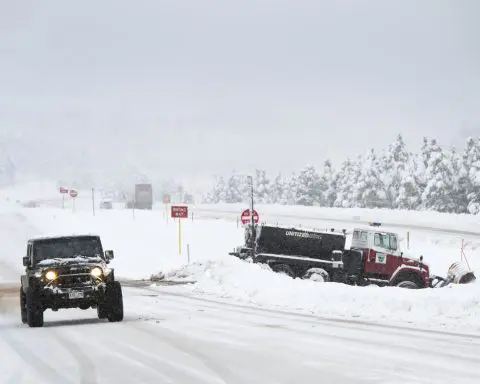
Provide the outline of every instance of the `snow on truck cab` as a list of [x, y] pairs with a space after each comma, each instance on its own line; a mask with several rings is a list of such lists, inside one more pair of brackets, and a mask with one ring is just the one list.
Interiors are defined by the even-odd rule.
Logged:
[[[400, 239], [397, 233], [382, 230], [380, 222], [368, 227], [357, 227], [351, 233], [351, 243], [347, 246], [347, 231], [320, 231], [297, 228], [263, 225], [255, 227], [255, 232], [249, 225], [245, 229], [245, 245], [236, 248], [230, 255], [269, 265], [273, 271], [283, 273], [295, 278], [340, 282], [352, 285], [363, 285], [396, 286], [410, 289], [445, 286], [451, 282], [459, 281], [459, 268], [454, 269], [458, 276], [445, 279], [435, 276], [430, 276], [429, 266], [423, 262], [423, 257], [418, 258], [406, 257], [400, 249]], [[470, 271], [470, 278], [463, 278], [463, 282], [472, 281], [474, 275]]]

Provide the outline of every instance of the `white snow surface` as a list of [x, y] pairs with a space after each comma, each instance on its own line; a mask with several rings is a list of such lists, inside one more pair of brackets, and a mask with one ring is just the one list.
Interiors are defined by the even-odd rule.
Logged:
[[[115, 258], [110, 265], [121, 278], [144, 279], [158, 272], [171, 280], [194, 281], [191, 285], [157, 288], [165, 291], [212, 297], [219, 299], [324, 316], [362, 319], [381, 322], [408, 323], [462, 330], [478, 330], [479, 284], [439, 289], [409, 290], [395, 288], [353, 287], [332, 283], [325, 284], [289, 278], [272, 272], [267, 268], [241, 261], [227, 254], [244, 241], [243, 227], [237, 225], [235, 219], [244, 206], [191, 206], [190, 210], [195, 213], [194, 219], [182, 220], [182, 255], [178, 254], [178, 223], [170, 219], [166, 221], [165, 210], [135, 211], [120, 209], [91, 211], [91, 206], [78, 204], [75, 209], [46, 206], [38, 208], [25, 208], [11, 201], [4, 202], [0, 207], [0, 239], [3, 245], [0, 254], [0, 278], [2, 282], [17, 282], [27, 239], [34, 236], [51, 236], [92, 233], [100, 234], [105, 249], [114, 249]], [[305, 208], [299, 207], [259, 206], [260, 216], [268, 216], [286, 225], [312, 226], [312, 216], [325, 228], [334, 227], [326, 216], [334, 214], [352, 228], [361, 220], [383, 221], [388, 217], [389, 223], [407, 225], [400, 229], [403, 240], [400, 244], [407, 254], [416, 257], [422, 254], [434, 274], [445, 275], [449, 266], [460, 259], [460, 248], [463, 237], [468, 261], [474, 271], [480, 270], [480, 238], [476, 236], [433, 232], [416, 228], [409, 231], [408, 225], [431, 225], [435, 228], [467, 228], [471, 231], [479, 217], [463, 215], [445, 215], [434, 213], [370, 211], [366, 210]], [[406, 248], [406, 231], [410, 235], [410, 248]], [[328, 212], [323, 221], [318, 221], [321, 212]], [[190, 250], [190, 265], [187, 258], [187, 243]]]
[[311, 314], [326, 317], [357, 318], [372, 321], [385, 321], [395, 324], [410, 324], [416, 326], [480, 331], [480, 285], [476, 283], [468, 285], [452, 285], [446, 288], [415, 290], [411, 290], [393, 287], [355, 287], [337, 283], [320, 283], [308, 280], [294, 279], [281, 274], [272, 273], [267, 266], [245, 262], [235, 258], [217, 261], [198, 262], [166, 273], [166, 279], [183, 281], [196, 281], [195, 284], [179, 287], [157, 288], [161, 290], [170, 290], [211, 296], [264, 307]]

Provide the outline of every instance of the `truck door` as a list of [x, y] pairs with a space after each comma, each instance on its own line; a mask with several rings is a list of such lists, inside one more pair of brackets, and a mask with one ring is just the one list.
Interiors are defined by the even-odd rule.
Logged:
[[381, 278], [388, 279], [401, 263], [401, 258], [398, 249], [398, 240], [396, 234], [390, 233], [374, 232], [370, 238], [369, 245], [368, 254], [365, 261], [365, 273], [368, 275], [375, 275]]

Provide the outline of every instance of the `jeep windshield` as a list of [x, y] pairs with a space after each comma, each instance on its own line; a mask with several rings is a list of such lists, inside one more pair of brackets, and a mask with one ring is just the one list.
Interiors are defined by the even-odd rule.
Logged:
[[41, 263], [42, 261], [55, 260], [67, 260], [76, 258], [93, 259], [98, 259], [103, 258], [103, 253], [101, 243], [98, 237], [67, 237], [63, 238], [56, 238], [39, 240], [35, 241], [33, 248], [33, 259], [35, 263]]

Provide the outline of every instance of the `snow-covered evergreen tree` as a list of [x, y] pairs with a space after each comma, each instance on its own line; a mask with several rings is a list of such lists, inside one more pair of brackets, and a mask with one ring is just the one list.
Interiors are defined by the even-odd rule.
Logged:
[[416, 158], [414, 156], [410, 156], [405, 168], [399, 172], [400, 180], [398, 194], [394, 205], [396, 208], [413, 210], [419, 208], [421, 201], [421, 196], [422, 192], [418, 180], [418, 167]]
[[467, 140], [465, 151], [463, 155], [461, 172], [459, 181], [460, 188], [464, 189], [466, 197], [465, 203], [467, 207], [467, 212], [474, 214], [480, 214], [480, 141], [477, 137], [476, 139], [470, 137]]
[[225, 190], [225, 203], [239, 203], [245, 200], [245, 196], [243, 192], [242, 183], [240, 178], [234, 175], [230, 177], [227, 183]]
[[425, 154], [428, 154], [428, 158], [427, 167], [425, 173], [426, 186], [422, 194], [422, 204], [424, 208], [442, 212], [455, 212], [455, 205], [454, 186], [455, 182], [453, 172], [453, 168], [449, 158], [435, 140], [431, 140], [426, 147]]
[[275, 179], [271, 186], [270, 191], [270, 202], [276, 204], [284, 204], [283, 198], [285, 186], [285, 181], [280, 173]]
[[299, 174], [297, 181], [297, 187], [296, 204], [307, 206], [319, 205], [320, 201], [320, 178], [315, 168], [309, 165], [304, 168]]
[[453, 195], [455, 208], [454, 213], [466, 213], [468, 205], [468, 200], [467, 193], [468, 185], [466, 177], [467, 177], [463, 163], [463, 159], [458, 153], [454, 146], [450, 151], [447, 152], [448, 161], [451, 165], [453, 177]]
[[223, 176], [219, 176], [218, 178], [217, 176], [212, 192], [207, 195], [206, 200], [209, 203], [215, 204], [223, 202], [227, 201], [226, 200], [226, 184], [225, 180]]
[[372, 148], [366, 155], [362, 163], [362, 167], [356, 185], [356, 191], [357, 205], [361, 207], [382, 207], [385, 203], [385, 196], [384, 187], [381, 178], [381, 172], [378, 160], [374, 150]]
[[320, 192], [322, 196], [321, 205], [329, 207], [333, 206], [337, 196], [337, 181], [334, 169], [333, 169], [331, 161], [328, 158], [324, 163], [324, 167], [320, 182]]
[[335, 207], [343, 207], [345, 208], [358, 206], [358, 180], [361, 173], [360, 158], [355, 161], [348, 159], [343, 162], [337, 181], [337, 197], [334, 204]]
[[293, 173], [290, 178], [284, 181], [283, 194], [282, 198], [283, 204], [289, 205], [293, 205], [296, 204], [297, 200], [297, 193], [299, 188], [298, 183], [298, 179], [296, 173]]
[[256, 170], [256, 175], [254, 181], [254, 194], [255, 198], [258, 203], [269, 203], [270, 197], [270, 188], [271, 190], [270, 182], [266, 175], [266, 171], [262, 170]]
[[401, 179], [405, 176], [405, 172], [408, 167], [411, 155], [407, 150], [406, 145], [401, 135], [398, 135], [393, 143], [389, 145], [387, 149], [382, 153], [380, 162], [382, 169], [380, 176], [383, 185], [386, 203], [382, 204], [390, 208], [396, 208], [396, 202], [398, 201], [400, 188]]

